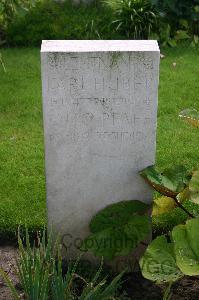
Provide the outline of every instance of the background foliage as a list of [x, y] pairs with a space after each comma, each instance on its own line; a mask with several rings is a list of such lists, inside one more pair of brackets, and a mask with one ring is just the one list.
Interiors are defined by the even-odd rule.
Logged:
[[159, 40], [161, 44], [166, 45], [175, 46], [180, 40], [189, 40], [193, 46], [198, 45], [199, 25], [199, 0], [99, 0], [94, 2], [90, 5], [81, 4], [75, 7], [70, 0], [63, 1], [45, 0], [1, 0], [0, 7], [0, 41], [10, 46], [39, 46], [42, 39], [141, 39], [154, 38]]
[[158, 16], [157, 12], [152, 4], [147, 0], [104, 0], [105, 4], [110, 7], [113, 12], [113, 19], [112, 24], [116, 25], [116, 31], [120, 32], [124, 36], [130, 39], [148, 39], [152, 31], [155, 31], [157, 27], [157, 22]]
[[94, 4], [89, 6], [81, 5], [77, 7], [72, 5], [69, 1], [58, 3], [52, 0], [38, 2], [24, 15], [19, 14], [14, 17], [7, 27], [6, 34], [7, 43], [11, 46], [40, 46], [42, 40], [49, 39], [97, 39], [105, 37], [108, 39], [113, 39], [118, 37], [118, 33], [112, 31], [110, 27], [111, 11], [102, 7], [100, 4]]

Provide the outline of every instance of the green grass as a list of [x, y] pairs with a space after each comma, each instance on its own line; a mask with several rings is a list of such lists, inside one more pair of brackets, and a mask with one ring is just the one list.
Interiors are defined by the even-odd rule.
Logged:
[[[199, 51], [188, 47], [186, 47], [163, 50], [162, 52], [166, 55], [165, 59], [161, 60], [160, 73], [159, 98], [158, 123], [157, 140], [157, 164], [159, 168], [163, 168], [177, 164], [183, 164], [190, 169], [199, 164], [199, 150], [198, 146], [199, 136], [199, 132], [197, 128], [193, 128], [181, 121], [178, 117], [179, 111], [189, 107], [199, 109], [198, 83], [199, 71], [198, 65], [199, 63]], [[176, 67], [173, 67], [173, 62], [176, 62]]]
[[0, 137], [0, 236], [6, 239], [12, 236], [19, 225], [27, 224], [30, 229], [37, 229], [42, 227], [46, 220], [45, 193], [44, 160], [41, 103], [41, 87], [40, 72], [39, 53], [38, 49], [31, 49], [21, 50], [10, 49], [2, 51], [5, 66], [6, 64], [7, 73], [3, 73], [1, 68], [0, 73], [0, 126], [1, 130]]
[[[43, 136], [42, 119], [41, 92], [40, 66], [39, 49], [32, 49], [3, 49], [2, 53], [7, 72], [3, 73], [3, 69], [0, 65], [0, 233], [1, 241], [13, 238], [17, 229], [18, 225], [27, 225], [30, 230], [40, 229], [46, 222], [45, 189]], [[163, 168], [181, 163], [191, 169], [199, 163], [199, 151], [198, 147], [199, 131], [190, 127], [178, 119], [178, 112], [184, 108], [191, 107], [199, 108], [198, 89], [199, 67], [199, 56], [197, 51], [188, 47], [172, 49], [166, 49], [162, 52], [167, 56], [161, 61], [160, 74], [159, 103], [157, 141], [157, 164], [159, 168]], [[167, 217], [154, 219], [154, 226], [159, 231], [167, 225], [167, 220], [174, 225], [187, 217], [176, 211]], [[176, 68], [171, 64], [176, 61]], [[199, 212], [199, 208], [193, 208]]]

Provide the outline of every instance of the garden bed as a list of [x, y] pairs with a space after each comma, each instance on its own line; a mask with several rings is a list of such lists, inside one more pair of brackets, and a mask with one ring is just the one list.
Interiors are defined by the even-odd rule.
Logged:
[[[123, 283], [119, 292], [119, 299], [134, 300], [161, 300], [165, 286], [163, 285], [156, 285], [152, 282], [142, 277], [142, 275], [138, 272], [125, 274], [122, 280]], [[199, 276], [195, 276], [191, 277], [186, 276], [174, 284], [172, 288], [172, 296], [171, 300], [198, 300], [199, 290]], [[17, 256], [17, 248], [9, 246], [4, 247], [0, 247], [0, 265], [8, 274], [12, 280], [15, 285], [18, 289], [19, 294], [24, 295], [21, 289], [14, 269], [15, 269], [16, 263], [15, 259]], [[0, 277], [0, 300], [9, 300], [13, 299], [9, 290]]]

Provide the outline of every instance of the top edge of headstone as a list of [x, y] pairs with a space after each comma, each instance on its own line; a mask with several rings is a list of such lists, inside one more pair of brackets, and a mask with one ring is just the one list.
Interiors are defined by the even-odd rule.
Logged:
[[156, 40], [43, 40], [41, 47], [41, 52], [96, 52], [136, 52], [142, 51], [160, 52], [158, 44]]

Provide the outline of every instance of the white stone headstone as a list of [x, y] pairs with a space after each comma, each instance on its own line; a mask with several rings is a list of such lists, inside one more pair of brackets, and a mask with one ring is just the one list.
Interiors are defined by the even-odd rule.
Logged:
[[44, 122], [47, 200], [48, 218], [49, 225], [61, 235], [66, 237], [66, 243], [73, 248], [75, 243], [87, 236], [89, 232], [88, 226], [91, 218], [101, 209], [110, 204], [123, 200], [141, 200], [148, 203], [152, 201], [152, 191], [137, 172], [148, 166], [154, 164], [156, 143], [156, 120], [158, 96], [159, 64], [159, 48], [156, 41], [138, 41], [134, 40], [108, 41], [99, 40], [95, 41], [69, 41], [43, 41], [41, 50]]

